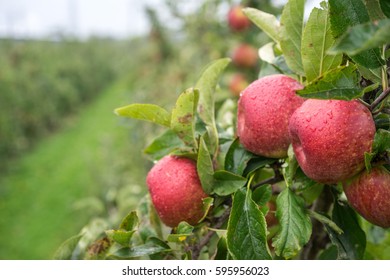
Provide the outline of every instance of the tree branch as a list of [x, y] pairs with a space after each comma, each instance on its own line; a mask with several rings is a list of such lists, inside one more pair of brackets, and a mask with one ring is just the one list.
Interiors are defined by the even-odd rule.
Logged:
[[278, 163], [274, 163], [272, 166], [272, 167], [274, 171], [274, 177], [268, 178], [259, 182], [251, 187], [253, 190], [263, 185], [268, 184], [274, 184], [283, 181], [284, 179], [283, 175], [280, 170], [280, 166]]
[[370, 108], [369, 108], [372, 113], [374, 109], [384, 100], [389, 96], [390, 92], [390, 87], [385, 90], [374, 100], [370, 106]]
[[[192, 258], [193, 260], [197, 260], [199, 258], [202, 248], [207, 245], [215, 233], [215, 231], [210, 230], [200, 241], [200, 242], [193, 246], [188, 249], [192, 252]], [[213, 228], [218, 229], [220, 229], [224, 224], [229, 217], [231, 210], [230, 206], [217, 220], [213, 227]]]

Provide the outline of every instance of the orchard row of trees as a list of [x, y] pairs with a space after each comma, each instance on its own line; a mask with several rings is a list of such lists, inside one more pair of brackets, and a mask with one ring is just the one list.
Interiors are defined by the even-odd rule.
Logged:
[[77, 112], [82, 105], [91, 100], [117, 77], [128, 70], [129, 56], [127, 52], [131, 45], [127, 42], [117, 42], [101, 39], [91, 39], [85, 42], [63, 39], [56, 42], [48, 41], [30, 41], [1, 39], [0, 44], [0, 154], [1, 159], [0, 168], [4, 168], [9, 159], [22, 154], [33, 144], [49, 132], [61, 126], [68, 115]]

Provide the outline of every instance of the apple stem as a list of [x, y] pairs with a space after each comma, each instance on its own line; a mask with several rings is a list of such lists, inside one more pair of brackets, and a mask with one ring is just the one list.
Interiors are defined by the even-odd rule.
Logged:
[[374, 100], [370, 106], [370, 110], [372, 113], [374, 109], [383, 101], [390, 95], [390, 87], [385, 90]]

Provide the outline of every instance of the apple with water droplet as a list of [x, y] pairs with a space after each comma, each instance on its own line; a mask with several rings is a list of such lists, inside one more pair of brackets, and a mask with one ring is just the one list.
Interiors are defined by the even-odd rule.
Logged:
[[146, 180], [153, 204], [161, 220], [169, 227], [176, 227], [182, 220], [192, 225], [197, 224], [204, 214], [203, 205], [203, 200], [208, 195], [203, 191], [200, 180], [197, 173], [196, 162], [188, 158], [172, 156], [166, 156], [155, 164], [148, 174]]
[[356, 176], [351, 180], [343, 184], [344, 191], [350, 204], [360, 215], [373, 224], [386, 228], [390, 228], [390, 173], [385, 167], [375, 167], [370, 172], [364, 171]]
[[360, 172], [364, 167], [364, 154], [371, 151], [375, 132], [375, 125], [371, 113], [366, 107], [356, 100], [351, 101], [335, 100], [322, 100], [308, 99], [297, 109], [291, 117], [289, 123], [289, 131], [294, 152], [298, 162], [304, 173], [310, 178], [318, 182], [330, 184], [340, 182], [353, 176]]
[[242, 92], [238, 102], [237, 121], [237, 133], [244, 148], [257, 155], [273, 158], [283, 158], [287, 156], [287, 151], [290, 144], [288, 129], [289, 118], [293, 113], [305, 100], [297, 95], [296, 91], [304, 88], [298, 81], [288, 76], [280, 74], [276, 74], [263, 77], [253, 82]]

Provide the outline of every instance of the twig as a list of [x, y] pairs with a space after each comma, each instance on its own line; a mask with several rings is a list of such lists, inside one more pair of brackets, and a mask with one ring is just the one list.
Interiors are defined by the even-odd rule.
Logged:
[[374, 109], [384, 100], [389, 96], [390, 92], [390, 87], [385, 90], [374, 100], [370, 106], [370, 110], [372, 113]]
[[[215, 231], [210, 231], [200, 240], [201, 241], [191, 248], [190, 247], [190, 251], [192, 251], [192, 258], [193, 260], [197, 260], [203, 247], [206, 246], [211, 239], [215, 233]], [[225, 210], [225, 211], [217, 220], [213, 228], [218, 229], [220, 229], [229, 217], [231, 209], [232, 208], [229, 208]]]
[[259, 182], [251, 187], [253, 190], [263, 185], [268, 184], [274, 184], [284, 180], [282, 173], [280, 171], [280, 165], [276, 163], [275, 162], [272, 166], [272, 167], [274, 171], [274, 177], [268, 178]]

